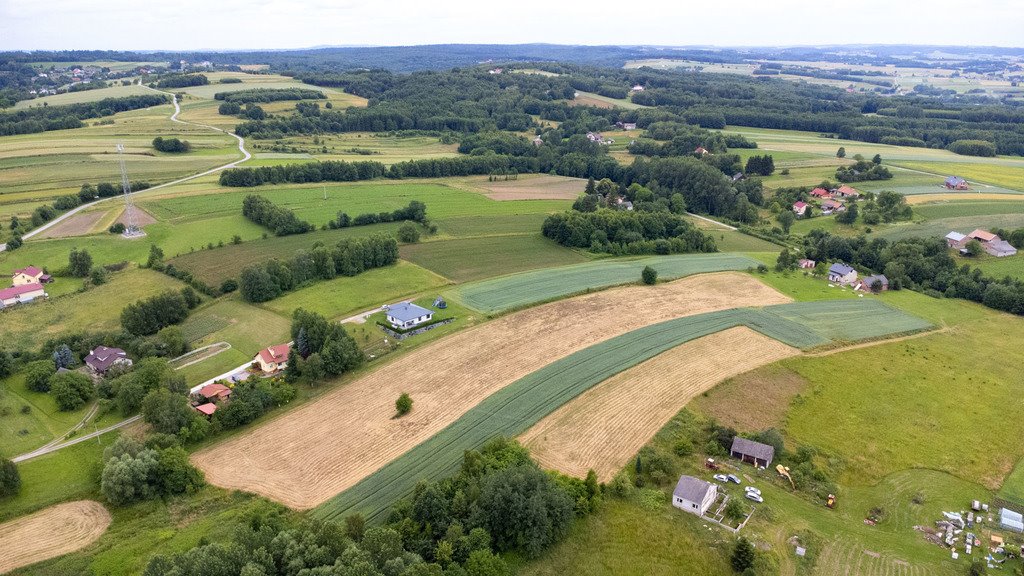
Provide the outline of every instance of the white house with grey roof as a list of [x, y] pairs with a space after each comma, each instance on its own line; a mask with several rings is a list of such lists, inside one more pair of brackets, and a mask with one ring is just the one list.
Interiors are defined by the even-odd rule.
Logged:
[[389, 306], [386, 312], [387, 321], [395, 328], [405, 330], [430, 321], [433, 316], [433, 312], [410, 302], [404, 302]]
[[717, 485], [691, 476], [683, 475], [679, 480], [673, 492], [672, 505], [680, 509], [702, 517], [710, 506], [714, 503], [718, 496]]
[[857, 273], [853, 267], [842, 263], [835, 263], [830, 266], [828, 274], [828, 280], [842, 284], [851, 284], [855, 282], [857, 278]]

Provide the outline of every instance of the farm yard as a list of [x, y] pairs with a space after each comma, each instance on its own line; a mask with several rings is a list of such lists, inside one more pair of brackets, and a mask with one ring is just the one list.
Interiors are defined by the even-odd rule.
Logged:
[[[428, 346], [420, 347], [290, 413], [250, 432], [196, 453], [193, 458], [212, 484], [255, 492], [296, 508], [309, 508], [322, 503], [440, 431], [478, 403], [510, 383], [591, 344], [674, 317], [730, 308], [742, 304], [755, 305], [786, 300], [747, 276], [726, 274], [695, 277], [651, 288], [632, 287], [615, 289], [565, 300], [514, 313], [450, 336]], [[390, 406], [402, 390], [416, 398], [417, 409], [405, 419], [393, 420]], [[322, 435], [338, 439], [330, 444], [313, 444], [297, 453], [291, 443]], [[336, 419], [332, 406], [344, 406], [349, 413], [361, 416], [343, 420]], [[349, 426], [356, 426], [360, 434], [347, 433]], [[414, 371], [419, 376], [411, 382], [406, 376]], [[588, 318], [584, 326], [577, 323], [580, 316]]]
[[27, 565], [75, 551], [87, 546], [99, 538], [111, 522], [110, 513], [98, 502], [86, 500], [59, 504], [27, 516], [0, 524], [0, 546], [5, 552], [0, 558], [0, 571], [5, 573]]

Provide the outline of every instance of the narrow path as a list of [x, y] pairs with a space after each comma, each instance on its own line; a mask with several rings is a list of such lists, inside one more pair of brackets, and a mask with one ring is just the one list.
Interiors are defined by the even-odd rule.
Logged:
[[51, 447], [60, 443], [71, 434], [84, 427], [89, 420], [97, 413], [100, 404], [96, 401], [80, 422], [67, 432], [60, 436], [55, 438], [46, 444], [36, 450], [42, 450]]
[[[237, 140], [238, 148], [244, 158], [235, 160], [227, 164], [149, 188], [145, 191], [155, 190], [172, 186], [230, 168], [235, 167], [240, 163], [251, 159], [252, 155], [245, 147], [244, 138], [232, 132], [212, 126], [178, 119], [181, 109], [175, 94], [152, 88], [142, 85], [147, 89], [170, 96], [175, 110], [170, 117], [171, 122], [202, 127], [229, 135]], [[27, 240], [80, 212], [95, 205], [113, 199], [120, 199], [121, 195], [99, 199], [79, 206], [68, 211], [54, 219], [24, 234], [21, 239]], [[0, 244], [0, 252], [6, 251], [6, 244]]]
[[137, 415], [107, 427], [62, 443], [43, 447], [31, 452], [16, 456], [10, 460], [17, 463], [48, 454], [80, 443], [102, 435], [135, 422], [141, 419], [141, 415]]
[[690, 212], [686, 212], [686, 214], [695, 218], [717, 225], [725, 228], [732, 231], [736, 231], [737, 228], [721, 222]]
[[231, 344], [225, 341], [221, 341], [216, 343], [201, 347], [186, 353], [176, 358], [169, 360], [168, 363], [172, 364], [176, 361], [186, 357], [191, 356], [215, 347], [220, 347], [220, 349], [208, 355], [202, 356], [174, 368], [175, 370], [179, 370], [205, 360], [213, 357], [220, 353], [232, 348]]

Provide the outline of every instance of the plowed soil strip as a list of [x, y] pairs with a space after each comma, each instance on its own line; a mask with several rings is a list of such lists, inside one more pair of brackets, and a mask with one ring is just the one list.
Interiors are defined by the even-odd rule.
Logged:
[[5, 573], [14, 569], [59, 556], [81, 549], [95, 541], [104, 533], [111, 521], [110, 513], [98, 502], [86, 500], [59, 504], [0, 525], [0, 573]]
[[[195, 454], [192, 461], [204, 471], [209, 482], [218, 486], [254, 492], [298, 509], [312, 508], [348, 488], [445, 428], [487, 397], [515, 381], [573, 353], [619, 335], [674, 318], [744, 306], [760, 306], [788, 302], [788, 298], [744, 274], [726, 273], [692, 277], [652, 287], [625, 287], [565, 300], [514, 313], [416, 350], [300, 408], [241, 435]], [[394, 401], [403, 390], [415, 399], [413, 412], [394, 420]]]
[[601, 481], [607, 481], [670, 419], [694, 397], [728, 378], [786, 357], [798, 354], [798, 350], [745, 327], [736, 327], [686, 343], [616, 375], [574, 399], [536, 424], [519, 438], [542, 466], [582, 478], [593, 468]]

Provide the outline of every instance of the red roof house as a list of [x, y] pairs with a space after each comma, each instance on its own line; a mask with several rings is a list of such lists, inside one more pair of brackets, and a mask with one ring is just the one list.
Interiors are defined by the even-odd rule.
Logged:
[[200, 389], [198, 393], [208, 400], [215, 402], [219, 400], [224, 399], [230, 396], [232, 392], [232, 390], [226, 386], [216, 383], [212, 383]]
[[216, 405], [212, 403], [207, 403], [196, 406], [195, 405], [195, 409], [208, 417], [213, 415], [217, 409]]
[[999, 239], [998, 235], [979, 229], [977, 229], [967, 235], [970, 238], [975, 239], [983, 243], [991, 242]]
[[859, 192], [853, 188], [846, 185], [841, 185], [835, 192], [838, 196], [853, 198], [859, 197]]
[[799, 201], [794, 203], [792, 207], [793, 212], [797, 215], [801, 216], [805, 215], [808, 206], [805, 202]]
[[30, 301], [38, 297], [47, 296], [42, 285], [38, 283], [32, 283], [13, 286], [0, 291], [0, 308]]
[[287, 343], [278, 345], [271, 346], [260, 351], [254, 358], [254, 363], [258, 364], [264, 373], [270, 374], [286, 368], [288, 355], [291, 347], [291, 343]]
[[810, 193], [810, 195], [818, 198], [827, 199], [832, 198], [831, 194], [828, 190], [819, 187], [814, 189]]
[[12, 274], [12, 284], [15, 286], [39, 283], [39, 284], [51, 282], [53, 278], [40, 269], [34, 266], [29, 266], [23, 269], [15, 270]]

